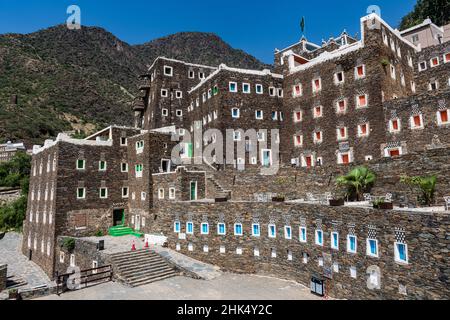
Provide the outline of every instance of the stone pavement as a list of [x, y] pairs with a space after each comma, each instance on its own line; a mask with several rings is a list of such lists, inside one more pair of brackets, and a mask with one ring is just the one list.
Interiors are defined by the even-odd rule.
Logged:
[[[13, 276], [22, 278], [27, 281], [27, 285], [19, 288], [21, 289], [30, 288], [45, 285], [51, 285], [52, 281], [47, 276], [35, 263], [30, 261], [21, 253], [22, 235], [15, 232], [8, 232], [0, 242], [0, 265], [4, 264], [8, 264], [8, 277]], [[4, 292], [2, 296], [6, 295]]]
[[307, 288], [295, 282], [282, 280], [268, 277], [253, 275], [241, 275], [226, 273], [222, 273], [221, 275], [211, 280], [201, 280], [185, 277], [174, 277], [139, 287], [132, 288], [124, 286], [116, 282], [110, 282], [78, 291], [66, 292], [60, 296], [52, 295], [40, 298], [40, 300], [321, 300], [323, 299], [311, 294]]

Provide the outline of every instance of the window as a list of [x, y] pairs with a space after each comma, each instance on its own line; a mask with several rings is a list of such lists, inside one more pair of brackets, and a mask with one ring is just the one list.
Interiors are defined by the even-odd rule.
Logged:
[[395, 261], [399, 263], [408, 264], [408, 255], [407, 244], [398, 242], [395, 242], [394, 246], [395, 260]]
[[252, 225], [252, 236], [256, 237], [260, 237], [260, 225], [256, 223], [255, 223], [253, 224]]
[[106, 188], [100, 188], [99, 191], [99, 197], [103, 199], [109, 198], [108, 197], [108, 189]]
[[321, 118], [323, 115], [323, 110], [322, 106], [317, 106], [313, 108], [313, 118]]
[[189, 70], [188, 72], [188, 76], [191, 80], [192, 79], [195, 77], [195, 72], [193, 70]]
[[249, 83], [243, 83], [242, 85], [242, 89], [243, 93], [249, 94], [251, 92], [251, 88]]
[[350, 266], [350, 277], [356, 279], [357, 277], [357, 272], [356, 267], [352, 266], [351, 268]]
[[186, 225], [186, 233], [189, 234], [193, 234], [194, 232], [193, 222], [187, 222]]
[[287, 253], [287, 257], [288, 261], [292, 261], [293, 259], [293, 255], [291, 250], [288, 250]]
[[107, 165], [106, 166], [106, 161], [99, 161], [99, 171], [106, 171]]
[[445, 54], [444, 55], [443, 57], [444, 63], [446, 63], [450, 62], [450, 52]]
[[390, 65], [390, 70], [391, 78], [394, 80], [396, 80], [396, 71], [395, 66], [391, 65]]
[[402, 155], [402, 149], [401, 147], [399, 148], [392, 148], [386, 149], [385, 154], [386, 152], [386, 157], [392, 157], [390, 158], [397, 157], [398, 157]]
[[232, 118], [239, 118], [240, 116], [240, 109], [238, 108], [233, 108], [232, 111]]
[[260, 84], [256, 84], [255, 89], [257, 94], [263, 94], [263, 86]]
[[242, 251], [243, 253], [242, 247], [237, 247], [236, 250], [236, 254], [238, 255], [242, 255]]
[[360, 79], [364, 78], [366, 74], [365, 65], [360, 65], [355, 68], [355, 79]]
[[367, 107], [368, 103], [368, 98], [367, 94], [362, 94], [364, 95], [358, 95], [356, 98], [356, 102], [357, 108], [360, 108]]
[[331, 235], [331, 248], [335, 250], [339, 250], [339, 236], [338, 232], [332, 232]]
[[182, 117], [183, 115], [183, 111], [179, 109], [177, 109], [176, 112], [176, 116], [178, 117]]
[[305, 252], [302, 254], [302, 259], [304, 264], [307, 264], [308, 262], [309, 255]]
[[122, 187], [122, 198], [128, 198], [129, 194], [128, 189], [129, 191], [128, 187]]
[[450, 110], [448, 109], [444, 110], [441, 110], [437, 112], [437, 119], [438, 125], [444, 125], [449, 124], [449, 116]]
[[121, 163], [121, 172], [128, 172], [128, 164], [126, 163]]
[[93, 270], [92, 270], [92, 274], [97, 274], [98, 270], [97, 267], [98, 269], [98, 262], [94, 260], [93, 262], [92, 260], [92, 269], [95, 269]]
[[424, 61], [423, 61], [419, 63], [418, 68], [420, 72], [423, 71], [425, 71], [427, 68], [427, 63]]
[[193, 244], [192, 243], [188, 243], [188, 251], [192, 252], [194, 249]]
[[344, 72], [339, 72], [335, 73], [334, 77], [334, 81], [336, 85], [338, 85], [344, 83], [345, 79], [345, 77]]
[[255, 247], [254, 250], [254, 255], [255, 257], [259, 257], [260, 255], [259, 248]]
[[179, 221], [175, 221], [174, 224], [174, 232], [176, 233], [180, 233], [181, 231], [181, 225]]
[[296, 122], [297, 123], [302, 121], [302, 111], [295, 111], [294, 114], [294, 122]]
[[75, 267], [75, 256], [76, 255], [72, 254], [70, 256], [70, 265], [71, 267]]
[[164, 199], [164, 190], [165, 189], [162, 188], [158, 189], [158, 199]]
[[171, 199], [172, 200], [176, 198], [176, 193], [175, 188], [169, 188], [169, 199]]
[[85, 193], [86, 189], [84, 188], [77, 188], [77, 199], [85, 199]]
[[262, 110], [259, 110], [255, 111], [255, 118], [258, 120], [262, 120], [263, 118], [263, 112]]
[[352, 160], [350, 152], [338, 152], [338, 164], [344, 164], [344, 165], [348, 164], [352, 162]]
[[346, 140], [348, 136], [348, 131], [347, 127], [341, 127], [336, 129], [337, 131], [337, 140], [339, 141]]
[[142, 164], [138, 164], [136, 165], [135, 166], [135, 170], [136, 176], [137, 178], [141, 178], [143, 175], [143, 166]]
[[347, 252], [350, 253], [356, 253], [357, 251], [357, 240], [356, 236], [352, 235], [348, 235], [347, 238]]
[[[61, 251], [59, 257], [59, 259], [60, 263], [64, 263], [65, 257], [65, 253]], [[29, 242], [30, 244], [30, 241]], [[29, 246], [30, 248], [30, 245]]]
[[137, 141], [136, 144], [136, 149], [137, 153], [141, 153], [143, 150], [144, 146], [144, 142], [142, 139], [141, 141]]
[[367, 239], [366, 252], [368, 256], [374, 257], [378, 257], [378, 240], [374, 239]]
[[141, 201], [145, 201], [146, 199], [146, 192], [141, 192]]
[[410, 121], [411, 130], [412, 129], [423, 129], [423, 119], [422, 114], [417, 114], [419, 115], [415, 115], [411, 116]]
[[428, 89], [430, 91], [435, 91], [439, 88], [439, 84], [438, 81], [434, 80], [433, 82], [432, 80], [429, 84]]
[[168, 115], [168, 109], [163, 108], [162, 111], [162, 116], [167, 117]]
[[201, 234], [204, 235], [208, 235], [209, 233], [209, 224], [207, 223], [202, 223], [201, 226]]
[[219, 248], [219, 252], [222, 254], [224, 254], [226, 251], [226, 249], [224, 245], [221, 245]]
[[293, 97], [297, 97], [302, 96], [303, 92], [302, 90], [302, 86], [301, 84], [297, 84], [293, 86]]
[[234, 226], [234, 235], [237, 236], [241, 236], [243, 235], [243, 231], [242, 224], [240, 223], [236, 223]]
[[323, 231], [321, 230], [316, 230], [315, 233], [315, 244], [319, 246], [323, 246]]
[[367, 123], [363, 124], [358, 125], [358, 137], [367, 137], [369, 134], [369, 124]]
[[84, 170], [85, 168], [85, 160], [79, 159], [77, 161], [77, 170]]
[[324, 263], [323, 257], [319, 257], [318, 260], [318, 265], [319, 267], [323, 267]]
[[285, 239], [289, 239], [288, 240], [292, 239], [292, 230], [291, 226], [286, 226], [285, 225], [284, 230]]
[[294, 138], [294, 143], [295, 147], [301, 147], [303, 144], [303, 136], [301, 135], [295, 135]]
[[240, 141], [241, 139], [241, 132], [239, 131], [234, 131], [234, 141]]
[[203, 72], [199, 72], [199, 79], [205, 79], [205, 73]]
[[314, 134], [314, 142], [315, 144], [319, 144], [323, 142], [323, 136], [322, 131], [316, 131]]
[[161, 89], [161, 97], [168, 97], [168, 90], [166, 89]]
[[306, 227], [300, 227], [300, 232], [299, 234], [300, 242], [305, 243], [306, 243]]
[[226, 235], [226, 227], [225, 223], [218, 223], [217, 228], [217, 234], [220, 235]]
[[265, 141], [265, 133], [261, 131], [258, 131], [257, 134], [257, 138], [259, 142]]
[[321, 78], [316, 78], [318, 79], [313, 79], [312, 84], [313, 93], [319, 93], [317, 92], [321, 91], [322, 87], [321, 82]]
[[269, 238], [276, 238], [276, 226], [273, 224], [269, 224], [268, 227], [268, 234]]
[[416, 85], [414, 81], [411, 81], [410, 85], [411, 83], [411, 90], [414, 94], [416, 91]]
[[309, 155], [307, 156], [302, 156], [302, 167], [310, 168], [314, 166], [315, 165], [314, 161], [314, 157], [313, 155]]
[[173, 76], [173, 67], [168, 66], [164, 66], [164, 75], [167, 76]]
[[275, 248], [271, 248], [271, 258], [276, 258], [277, 257], [277, 253]]
[[401, 131], [400, 120], [400, 119], [396, 118], [398, 119], [391, 119], [389, 123], [389, 131], [392, 133], [396, 133]]
[[278, 120], [278, 112], [276, 111], [272, 111], [271, 114], [271, 119], [274, 121]]
[[345, 99], [340, 99], [342, 100], [338, 100], [336, 104], [337, 109], [337, 113], [345, 113], [347, 109], [347, 100]]
[[277, 96], [281, 98], [283, 97], [283, 89], [282, 88], [278, 88], [277, 91]]
[[177, 90], [176, 93], [176, 97], [177, 99], [181, 99], [183, 95], [182, 92], [182, 91]]
[[272, 96], [276, 96], [276, 89], [273, 87], [269, 87], [269, 95]]
[[430, 60], [430, 64], [431, 68], [438, 66], [439, 66], [440, 62], [439, 61], [439, 57], [435, 57]]

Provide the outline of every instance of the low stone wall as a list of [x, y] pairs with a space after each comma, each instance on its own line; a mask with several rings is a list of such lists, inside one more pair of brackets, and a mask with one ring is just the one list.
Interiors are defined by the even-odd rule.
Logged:
[[7, 265], [1, 265], [0, 268], [0, 292], [6, 289], [7, 273]]
[[[161, 232], [168, 237], [168, 246], [196, 259], [219, 266], [225, 270], [244, 273], [267, 273], [283, 278], [295, 280], [308, 286], [312, 275], [326, 280], [326, 293], [333, 297], [351, 299], [450, 299], [450, 290], [448, 248], [450, 241], [447, 235], [450, 231], [448, 213], [435, 213], [375, 210], [370, 208], [340, 207], [332, 207], [309, 204], [236, 202], [222, 203], [197, 203], [174, 202], [158, 208], [156, 220], [152, 221], [152, 232]], [[395, 241], [405, 242], [408, 248], [408, 264], [396, 262], [394, 252]], [[368, 256], [366, 250], [366, 241], [369, 237], [378, 240], [378, 257]], [[355, 235], [357, 239], [357, 253], [347, 253], [347, 235]], [[375, 272], [380, 288], [369, 289], [368, 282], [370, 272]], [[339, 232], [339, 250], [331, 249], [331, 232]], [[315, 245], [315, 230], [323, 230], [323, 246]], [[303, 243], [299, 241], [299, 227], [307, 227], [307, 242]], [[220, 221], [226, 224], [226, 235], [221, 236], [217, 235], [217, 225]], [[261, 232], [259, 237], [254, 237], [251, 232], [253, 223], [259, 223]], [[235, 223], [242, 223], [243, 236], [236, 236], [233, 231]], [[268, 233], [268, 224], [276, 225], [276, 238], [269, 238]], [[186, 234], [186, 224], [189, 220], [194, 223], [194, 234]], [[201, 234], [201, 225], [204, 221], [209, 223], [209, 234]], [[285, 226], [292, 226], [292, 239], [285, 239]], [[173, 228], [175, 220], [181, 222], [181, 237]], [[259, 252], [259, 256], [255, 256], [255, 247]]]
[[16, 189], [12, 190], [0, 190], [0, 206], [5, 205], [11, 202], [15, 201], [20, 198], [21, 192], [21, 190], [19, 189]]

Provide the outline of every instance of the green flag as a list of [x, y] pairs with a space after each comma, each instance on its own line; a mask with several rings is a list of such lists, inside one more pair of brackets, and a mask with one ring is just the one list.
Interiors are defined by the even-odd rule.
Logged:
[[304, 33], [305, 27], [305, 19], [303, 16], [300, 24], [302, 33]]

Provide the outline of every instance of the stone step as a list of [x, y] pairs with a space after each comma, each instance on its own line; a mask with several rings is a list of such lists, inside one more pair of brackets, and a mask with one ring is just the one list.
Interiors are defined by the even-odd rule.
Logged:
[[135, 270], [141, 268], [149, 268], [154, 266], [156, 267], [160, 265], [166, 265], [168, 264], [164, 261], [160, 261], [162, 260], [156, 261], [145, 261], [137, 263], [133, 263], [117, 265], [117, 270], [118, 268], [121, 273], [125, 273], [131, 270]]
[[132, 256], [146, 255], [150, 255], [157, 256], [157, 254], [153, 251], [146, 249], [139, 249], [141, 250], [123, 252], [114, 254], [112, 256], [113, 260], [115, 257], [116, 259], [124, 257], [126, 257], [128, 258]]
[[176, 276], [177, 276], [177, 273], [173, 272], [170, 272], [162, 274], [152, 277], [147, 278], [140, 281], [135, 281], [129, 284], [133, 287], [141, 286], [147, 284], [162, 280]]
[[143, 254], [138, 254], [140, 255], [132, 256], [125, 256], [121, 257], [113, 258], [113, 262], [118, 263], [130, 261], [142, 259], [147, 258], [159, 258], [159, 257], [155, 255]]
[[172, 271], [174, 272], [174, 269], [166, 265], [164, 266], [163, 266], [147, 269], [135, 271], [132, 271], [125, 273], [120, 274], [129, 282], [131, 282], [137, 278], [148, 277], [165, 272]]

